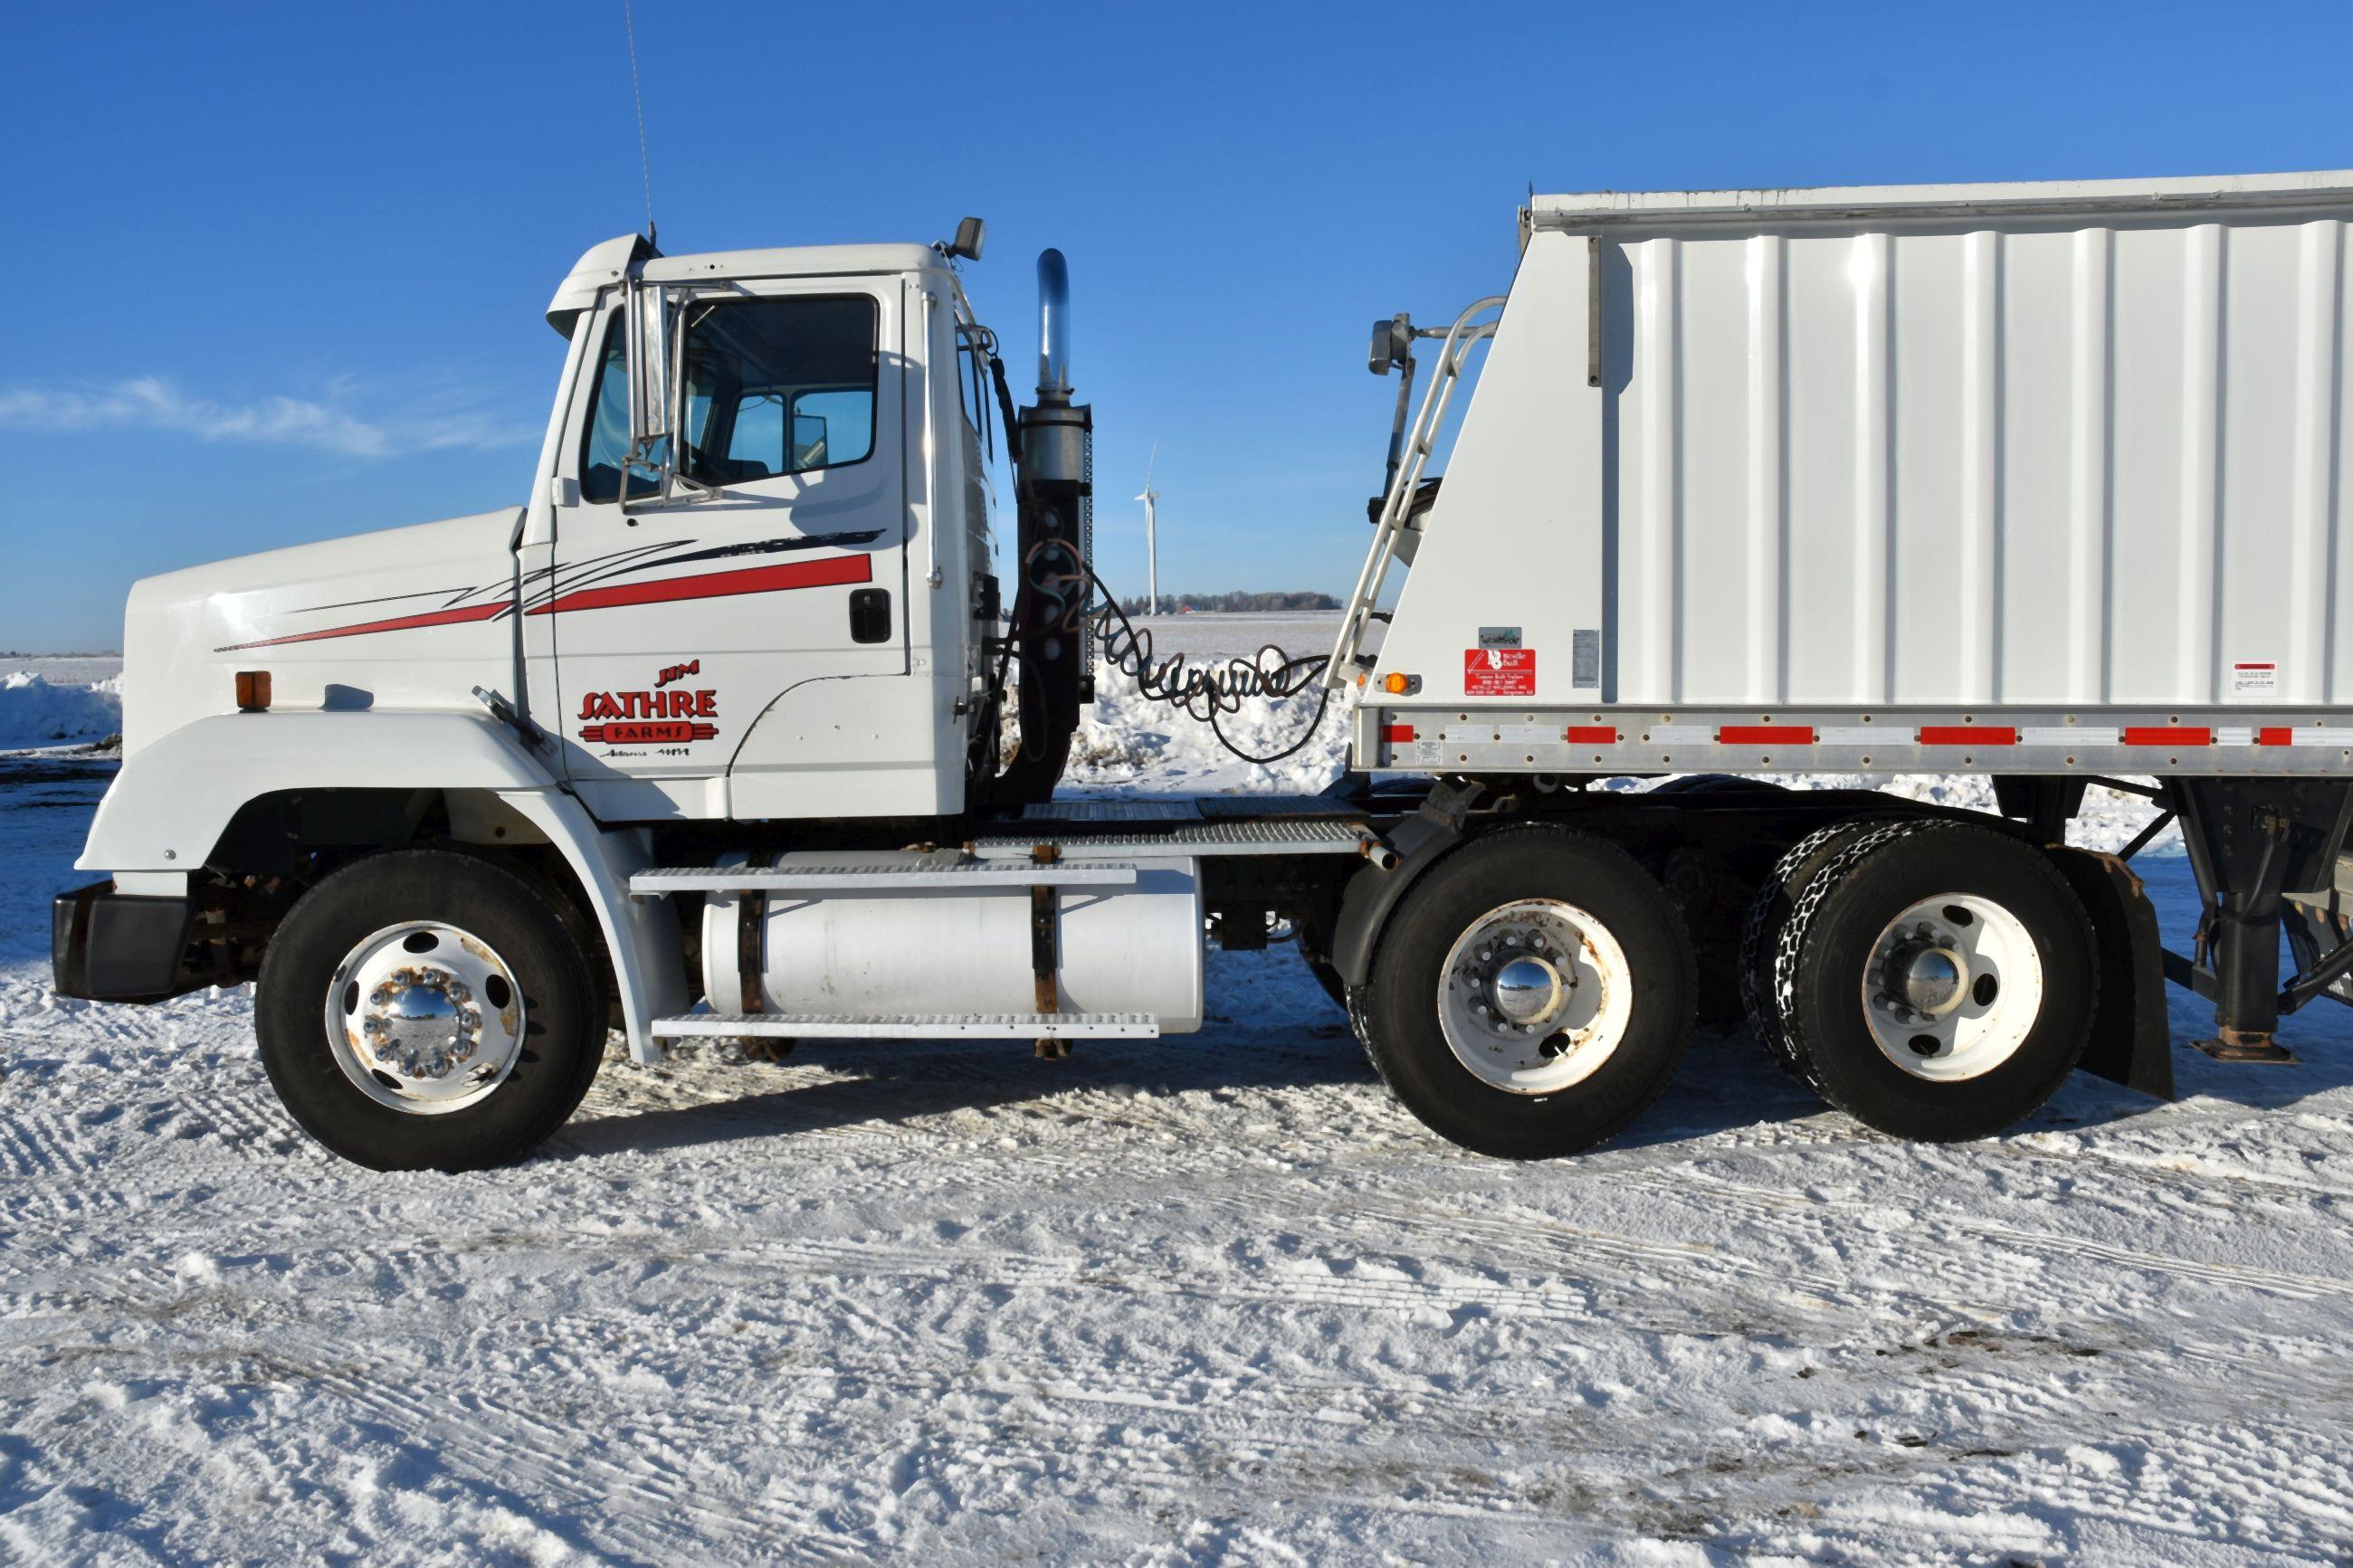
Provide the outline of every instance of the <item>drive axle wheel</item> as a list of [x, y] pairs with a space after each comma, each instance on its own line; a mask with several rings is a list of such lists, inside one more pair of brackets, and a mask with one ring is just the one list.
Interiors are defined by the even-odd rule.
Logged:
[[405, 849], [362, 860], [323, 879], [289, 911], [267, 953], [256, 994], [256, 1026], [263, 1064], [281, 1100], [301, 1127], [336, 1153], [373, 1169], [476, 1169], [513, 1160], [549, 1136], [580, 1102], [602, 1058], [604, 1013], [584, 956], [543, 897], [509, 871], [461, 853]]
[[1476, 1152], [1514, 1158], [1546, 1158], [1587, 1149], [1620, 1132], [1663, 1090], [1680, 1059], [1693, 1022], [1693, 962], [1685, 931], [1656, 883], [1621, 849], [1578, 835], [1548, 828], [1511, 828], [1476, 839], [1440, 860], [1407, 896], [1382, 934], [1367, 984], [1354, 994], [1373, 1062], [1401, 1101], [1435, 1131]]
[[2088, 1040], [2098, 973], [2087, 915], [2059, 872], [2039, 850], [2005, 833], [1953, 822], [1920, 821], [1856, 837], [1818, 870], [1820, 896], [1805, 899], [1782, 929], [1770, 964], [1785, 1040], [1807, 1079], [1832, 1103], [1878, 1130], [1906, 1138], [1948, 1142], [1993, 1134], [2042, 1105], [2077, 1063]]

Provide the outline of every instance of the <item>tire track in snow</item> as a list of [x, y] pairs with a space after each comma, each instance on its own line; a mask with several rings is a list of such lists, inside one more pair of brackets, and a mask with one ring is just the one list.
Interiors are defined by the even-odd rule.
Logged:
[[[1959, 1234], [2062, 1261], [2092, 1258], [2129, 1271], [2240, 1289], [2253, 1289], [2304, 1302], [2353, 1295], [2353, 1280], [2200, 1260], [2127, 1247], [2084, 1235], [2063, 1235], [2026, 1229], [1985, 1216], [1968, 1215], [1943, 1205], [1928, 1205], [1914, 1211], [1933, 1234]], [[1637, 1184], [1660, 1194], [1683, 1193], [1745, 1206], [1755, 1216], [1810, 1211], [1856, 1212], [1888, 1207], [1886, 1202], [1864, 1203], [1742, 1185], [1688, 1171], [1652, 1173]]]
[[579, 1527], [639, 1562], [670, 1560], [682, 1552], [734, 1556], [740, 1560], [773, 1556], [781, 1537], [807, 1554], [831, 1561], [859, 1561], [858, 1551], [808, 1511], [768, 1498], [736, 1500], [725, 1510], [708, 1501], [712, 1480], [680, 1464], [624, 1448], [617, 1456], [603, 1436], [610, 1426], [584, 1420], [568, 1428], [533, 1415], [513, 1397], [522, 1390], [462, 1392], [449, 1385], [475, 1371], [468, 1366], [372, 1370], [351, 1362], [349, 1345], [329, 1345], [294, 1328], [272, 1336], [268, 1363], [273, 1377], [297, 1380], [334, 1395], [346, 1408], [345, 1419], [379, 1427], [397, 1443], [418, 1445], [455, 1479], [506, 1493], [560, 1499]]

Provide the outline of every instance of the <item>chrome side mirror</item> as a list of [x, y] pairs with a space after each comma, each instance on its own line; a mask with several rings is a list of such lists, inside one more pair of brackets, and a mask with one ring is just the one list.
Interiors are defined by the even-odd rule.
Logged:
[[624, 302], [630, 447], [628, 457], [629, 464], [668, 471], [674, 443], [657, 458], [653, 449], [670, 436], [673, 421], [669, 310], [665, 289], [632, 279], [626, 283]]

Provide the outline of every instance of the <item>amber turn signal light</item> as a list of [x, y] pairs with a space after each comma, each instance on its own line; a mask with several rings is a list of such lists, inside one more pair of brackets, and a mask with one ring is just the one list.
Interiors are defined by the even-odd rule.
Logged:
[[1384, 685], [1387, 693], [1400, 695], [1408, 692], [1411, 686], [1411, 679], [1403, 673], [1391, 672], [1385, 677]]
[[271, 675], [265, 671], [237, 671], [235, 676], [236, 702], [239, 710], [248, 712], [267, 711], [271, 704]]

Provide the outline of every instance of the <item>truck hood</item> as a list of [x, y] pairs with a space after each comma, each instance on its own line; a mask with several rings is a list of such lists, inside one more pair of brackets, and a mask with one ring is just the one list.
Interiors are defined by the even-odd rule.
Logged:
[[126, 756], [170, 730], [205, 715], [235, 710], [234, 673], [242, 669], [269, 669], [277, 707], [470, 706], [473, 685], [506, 690], [512, 669], [513, 541], [522, 509], [512, 509], [350, 536], [220, 561], [140, 580], [131, 592], [124, 633], [124, 742]]

